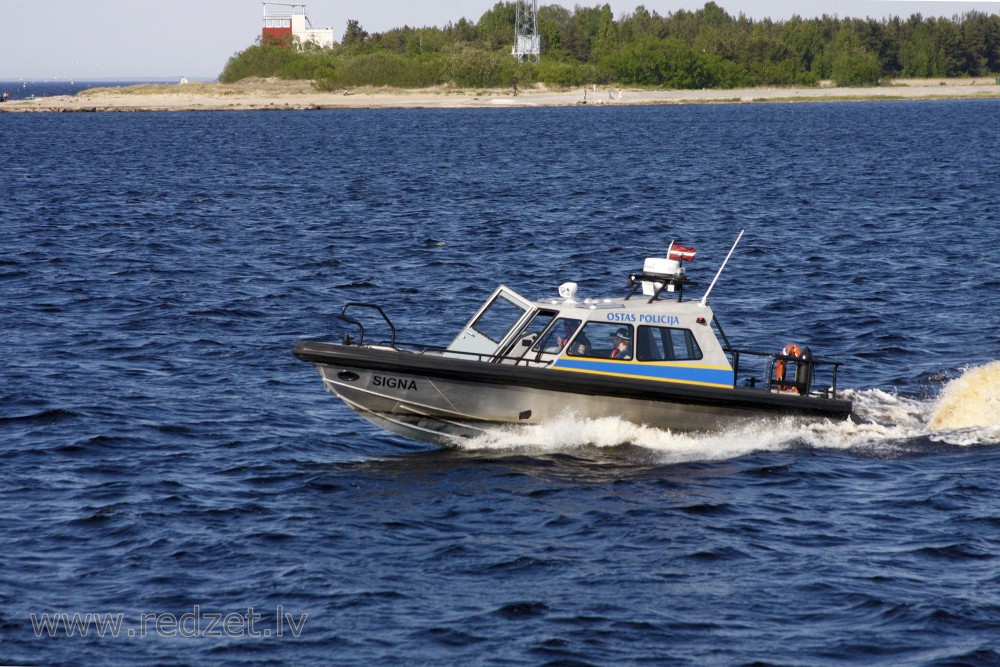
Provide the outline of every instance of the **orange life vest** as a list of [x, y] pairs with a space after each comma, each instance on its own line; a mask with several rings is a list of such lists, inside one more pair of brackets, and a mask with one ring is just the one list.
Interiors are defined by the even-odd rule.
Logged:
[[[793, 385], [786, 382], [786, 359], [780, 358], [776, 361], [775, 368], [775, 375], [779, 391], [792, 391], [798, 394], [798, 389]], [[801, 348], [795, 344], [788, 344], [781, 350], [781, 355], [785, 357], [792, 357], [800, 359], [804, 356]]]

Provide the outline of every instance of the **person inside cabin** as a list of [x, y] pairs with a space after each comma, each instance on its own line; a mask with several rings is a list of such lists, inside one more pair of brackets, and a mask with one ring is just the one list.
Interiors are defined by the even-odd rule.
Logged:
[[631, 359], [632, 355], [631, 346], [631, 333], [627, 327], [621, 327], [615, 332], [614, 341], [614, 346], [611, 352], [611, 358], [616, 359]]
[[573, 341], [571, 345], [567, 349], [567, 354], [574, 356], [591, 356], [591, 345], [585, 333], [581, 332]]
[[[534, 345], [531, 351], [538, 352], [557, 353], [563, 350], [581, 324], [581, 319], [559, 318], [553, 324], [541, 340]], [[569, 353], [585, 354], [589, 349], [589, 343], [581, 333], [579, 341]], [[581, 344], [583, 348], [579, 348]]]
[[569, 319], [565, 319], [562, 321], [563, 325], [563, 329], [561, 334], [556, 337], [557, 347], [556, 351], [563, 349], [572, 337], [580, 323], [580, 320]]

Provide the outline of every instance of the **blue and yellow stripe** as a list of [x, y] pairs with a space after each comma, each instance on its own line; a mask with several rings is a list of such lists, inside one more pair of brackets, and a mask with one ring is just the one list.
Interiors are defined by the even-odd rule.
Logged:
[[713, 387], [732, 388], [734, 381], [733, 370], [729, 367], [705, 366], [693, 366], [667, 362], [636, 362], [624, 360], [609, 360], [560, 356], [553, 365], [552, 369], [597, 375], [686, 384]]

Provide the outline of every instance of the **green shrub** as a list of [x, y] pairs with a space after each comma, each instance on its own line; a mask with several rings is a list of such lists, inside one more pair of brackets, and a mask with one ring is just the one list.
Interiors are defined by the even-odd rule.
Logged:
[[232, 83], [248, 77], [259, 77], [263, 78], [281, 76], [282, 71], [299, 67], [304, 60], [304, 56], [298, 49], [279, 46], [257, 44], [231, 57], [219, 77], [219, 81], [223, 83]]
[[881, 69], [876, 55], [861, 47], [852, 47], [848, 46], [837, 52], [833, 58], [831, 76], [838, 86], [853, 87], [878, 85], [881, 74]]
[[509, 86], [517, 79], [518, 63], [510, 54], [468, 49], [448, 56], [446, 74], [449, 80], [462, 87], [504, 87]]
[[412, 58], [386, 52], [377, 52], [340, 58], [332, 63], [314, 71], [314, 86], [320, 90], [335, 90], [350, 86], [386, 86], [408, 88], [426, 87], [440, 84], [445, 81], [446, 60], [438, 54], [424, 54], [418, 57]]
[[596, 69], [593, 65], [569, 61], [557, 61], [543, 58], [535, 68], [537, 80], [547, 84], [564, 87], [585, 85], [595, 82], [598, 77]]

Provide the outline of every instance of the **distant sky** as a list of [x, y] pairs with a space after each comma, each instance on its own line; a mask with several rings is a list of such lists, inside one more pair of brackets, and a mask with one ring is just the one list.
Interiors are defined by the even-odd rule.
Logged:
[[[215, 79], [230, 56], [251, 45], [260, 33], [262, 6], [257, 0], [0, 0], [0, 80], [114, 80], [126, 78], [173, 79]], [[339, 42], [349, 19], [357, 19], [366, 31], [379, 32], [402, 26], [441, 26], [464, 17], [475, 22], [497, 0], [306, 0], [307, 12], [314, 27], [333, 27]], [[951, 17], [972, 10], [993, 13], [1000, 11], [1000, 2], [975, 2], [936, 0], [716, 0], [730, 15], [746, 14], [749, 18], [784, 20], [795, 14], [808, 18], [829, 14], [843, 17], [878, 18], [914, 15]], [[703, 6], [706, 0], [609, 0], [616, 18], [633, 11], [640, 4], [663, 15], [682, 9], [695, 10]], [[540, 0], [538, 5], [561, 4], [571, 9], [578, 4], [588, 7], [604, 4], [599, 0], [549, 2]]]

